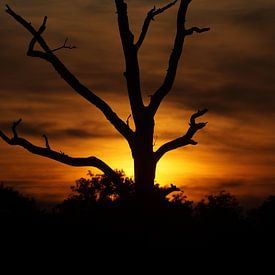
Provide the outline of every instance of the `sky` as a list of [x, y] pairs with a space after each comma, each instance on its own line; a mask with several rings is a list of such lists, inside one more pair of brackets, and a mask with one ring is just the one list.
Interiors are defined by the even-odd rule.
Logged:
[[[252, 204], [271, 194], [275, 194], [275, 51], [275, 2], [271, 0], [211, 0], [193, 0], [188, 11], [186, 26], [210, 27], [212, 31], [187, 37], [174, 88], [163, 102], [156, 117], [155, 148], [168, 141], [183, 135], [187, 131], [189, 116], [200, 108], [208, 108], [209, 112], [201, 119], [209, 124], [195, 136], [198, 145], [181, 148], [165, 155], [158, 164], [156, 181], [162, 185], [175, 184], [183, 189], [190, 199], [197, 200], [208, 194], [225, 190], [234, 194], [246, 204]], [[74, 92], [54, 71], [45, 61], [25, 56], [31, 36], [3, 10], [5, 3], [1, 2], [0, 9], [0, 98], [0, 129], [10, 135], [12, 122], [22, 118], [23, 122], [18, 128], [19, 135], [40, 146], [44, 145], [42, 135], [46, 134], [53, 149], [74, 156], [97, 156], [116, 169], [123, 169], [128, 176], [133, 176], [133, 163], [128, 145], [97, 109]], [[114, 0], [46, 0], [12, 0], [5, 2], [38, 28], [44, 16], [48, 16], [47, 28], [44, 37], [52, 49], [62, 45], [67, 36], [76, 49], [58, 51], [58, 56], [63, 62], [84, 84], [109, 103], [125, 122], [130, 113], [124, 76], [124, 59], [117, 24]], [[90, 167], [73, 168], [42, 157], [33, 155], [21, 148], [7, 145], [0, 140], [0, 181], [42, 201], [54, 203], [62, 201], [70, 192], [70, 186], [81, 177], [86, 177], [88, 169], [95, 173], [100, 172]], [[148, 102], [149, 97], [161, 84], [164, 76], [175, 33], [177, 5], [158, 16], [151, 26], [140, 53], [141, 76], [144, 102]], [[147, 12], [154, 6], [161, 7], [170, 1], [142, 0], [128, 0], [128, 7], [131, 27], [137, 39]]]

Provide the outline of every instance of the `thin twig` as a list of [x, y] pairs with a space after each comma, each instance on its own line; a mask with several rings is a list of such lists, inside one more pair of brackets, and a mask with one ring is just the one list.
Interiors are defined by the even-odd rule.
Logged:
[[46, 146], [47, 149], [51, 150], [47, 136], [44, 134], [41, 136], [44, 137]]
[[13, 123], [12, 130], [14, 137], [15, 138], [19, 137], [18, 136], [16, 129], [16, 128], [22, 121], [21, 117], [19, 120]]
[[210, 29], [209, 27], [203, 28], [195, 27], [191, 27], [193, 28], [187, 29], [186, 28], [185, 32], [186, 37], [187, 35], [191, 35], [195, 32], [197, 33], [201, 33], [209, 31]]
[[69, 38], [66, 38], [64, 44], [61, 46], [50, 51], [53, 52], [63, 49], [75, 49], [76, 47], [76, 46], [69, 44], [71, 45], [67, 45], [68, 39]]
[[127, 119], [126, 122], [128, 127], [130, 127], [129, 124], [130, 119], [132, 115], [130, 114]]

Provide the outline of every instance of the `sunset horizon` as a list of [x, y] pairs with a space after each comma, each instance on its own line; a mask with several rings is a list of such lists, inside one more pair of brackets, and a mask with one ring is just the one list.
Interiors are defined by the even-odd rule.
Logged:
[[[213, 6], [201, 0], [193, 0], [187, 14], [187, 27], [211, 28], [206, 32], [187, 36], [173, 89], [164, 99], [155, 117], [156, 126], [153, 139], [155, 152], [165, 143], [183, 136], [188, 131], [191, 116], [199, 110], [208, 109], [207, 113], [197, 119], [197, 123], [208, 122], [193, 138], [197, 145], [190, 145], [168, 152], [157, 164], [155, 182], [163, 186], [175, 185], [183, 190], [188, 199], [198, 201], [210, 194], [216, 194], [224, 190], [236, 196], [246, 206], [255, 206], [270, 195], [275, 195], [275, 132], [273, 127], [275, 114], [275, 85], [273, 80], [275, 71], [275, 33], [273, 28], [275, 5], [271, 0], [256, 0], [249, 7], [245, 1], [213, 1]], [[45, 146], [45, 134], [52, 150], [78, 158], [94, 156], [106, 162], [112, 169], [123, 170], [128, 177], [134, 178], [134, 167], [132, 155], [129, 145], [97, 108], [72, 90], [45, 60], [25, 56], [31, 37], [6, 11], [2, 3], [0, 17], [2, 23], [0, 29], [2, 34], [0, 58], [1, 66], [1, 87], [0, 130], [9, 137], [13, 136], [12, 127], [14, 122], [21, 118], [22, 122], [16, 128], [18, 135], [38, 146]], [[42, 1], [25, 0], [25, 4], [7, 0], [9, 6], [38, 29], [43, 21], [44, 15], [48, 17], [44, 38], [53, 50], [62, 46], [65, 40], [73, 48], [57, 50], [56, 55], [82, 83], [109, 104], [131, 130], [136, 130], [129, 102], [124, 74], [124, 58], [120, 38], [115, 4], [104, 1], [48, 1], [47, 5]], [[18, 146], [11, 146], [0, 140], [0, 182], [33, 197], [44, 204], [55, 205], [69, 196], [71, 187], [78, 178], [87, 177], [88, 170], [96, 174], [103, 172], [93, 167], [72, 167], [30, 153]], [[152, 22], [139, 54], [140, 60], [142, 100], [148, 106], [152, 97], [162, 83], [165, 76], [174, 40], [178, 5], [178, 0], [175, 5], [156, 17]], [[137, 40], [148, 11], [165, 6], [170, 1], [127, 1], [130, 26]]]

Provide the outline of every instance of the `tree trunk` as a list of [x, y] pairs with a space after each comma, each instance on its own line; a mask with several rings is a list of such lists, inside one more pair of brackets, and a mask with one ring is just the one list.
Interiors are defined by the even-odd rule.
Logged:
[[137, 124], [135, 145], [133, 150], [134, 166], [134, 173], [135, 183], [137, 195], [144, 197], [149, 197], [153, 194], [154, 183], [156, 168], [156, 162], [154, 157], [153, 146], [154, 121], [154, 120], [151, 116], [145, 115], [141, 121]]
[[155, 175], [156, 165], [153, 159], [151, 154], [148, 154], [148, 152], [141, 152], [141, 154], [135, 157], [134, 160], [134, 164], [135, 184], [137, 193], [143, 195], [150, 196], [150, 195], [153, 191]]

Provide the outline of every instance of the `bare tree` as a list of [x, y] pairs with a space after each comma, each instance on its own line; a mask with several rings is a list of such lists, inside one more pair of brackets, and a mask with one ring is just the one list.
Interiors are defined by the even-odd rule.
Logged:
[[[115, 0], [117, 12], [119, 30], [125, 59], [126, 69], [124, 73], [127, 84], [128, 95], [130, 103], [135, 130], [132, 130], [129, 126], [128, 120], [125, 122], [116, 114], [108, 104], [80, 82], [76, 77], [61, 61], [56, 54], [57, 50], [75, 47], [67, 44], [67, 38], [61, 47], [52, 50], [41, 34], [46, 30], [47, 17], [45, 17], [38, 31], [27, 21], [22, 17], [14, 12], [7, 4], [6, 8], [6, 12], [12, 17], [26, 30], [32, 35], [27, 52], [28, 56], [40, 58], [50, 63], [57, 72], [74, 90], [102, 112], [106, 118], [114, 127], [127, 141], [130, 147], [134, 163], [134, 177], [136, 190], [139, 194], [148, 195], [153, 191], [156, 167], [156, 165], [163, 155], [170, 151], [190, 144], [195, 145], [198, 143], [192, 139], [197, 131], [205, 127], [207, 123], [197, 123], [196, 119], [204, 115], [208, 110], [200, 110], [192, 115], [190, 119], [189, 127], [186, 132], [182, 136], [164, 144], [154, 151], [153, 141], [155, 121], [154, 117], [160, 105], [164, 98], [172, 89], [175, 79], [179, 61], [182, 53], [184, 42], [186, 37], [195, 33], [201, 33], [209, 30], [209, 28], [202, 28], [194, 27], [187, 29], [185, 25], [186, 14], [191, 0], [174, 1], [159, 9], [155, 7], [148, 12], [138, 39], [135, 41], [134, 36], [130, 29], [127, 11], [127, 3], [123, 0]], [[178, 2], [179, 4], [177, 19], [177, 26], [173, 49], [170, 56], [167, 72], [161, 85], [153, 94], [148, 105], [144, 104], [142, 96], [138, 53], [144, 41], [151, 23], [155, 17], [166, 11]], [[119, 180], [114, 170], [101, 160], [93, 156], [84, 158], [76, 158], [51, 150], [48, 139], [45, 135], [45, 147], [39, 147], [34, 145], [25, 139], [18, 136], [16, 129], [21, 120], [13, 124], [12, 129], [13, 133], [13, 137], [9, 137], [0, 130], [0, 137], [10, 145], [18, 145], [23, 147], [32, 153], [42, 156], [73, 166], [92, 166], [101, 170], [115, 181]], [[35, 49], [36, 45], [40, 46], [40, 50]]]

